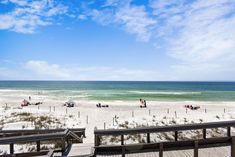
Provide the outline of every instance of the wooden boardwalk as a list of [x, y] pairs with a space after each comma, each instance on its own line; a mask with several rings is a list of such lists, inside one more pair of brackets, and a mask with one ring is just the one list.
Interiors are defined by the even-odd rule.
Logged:
[[82, 156], [91, 154], [92, 148], [94, 145], [94, 143], [81, 143], [79, 144], [73, 144], [71, 149], [68, 155], [66, 156], [71, 157]]
[[[211, 148], [203, 149], [199, 149], [199, 157], [230, 157], [230, 147], [219, 147], [217, 148]], [[180, 151], [168, 151], [164, 152], [164, 157], [193, 157], [193, 150], [184, 150]], [[130, 154], [126, 154], [126, 157], [159, 157], [159, 153], [157, 152], [150, 152], [146, 153], [140, 153]], [[97, 157], [121, 157], [121, 155], [97, 155]]]

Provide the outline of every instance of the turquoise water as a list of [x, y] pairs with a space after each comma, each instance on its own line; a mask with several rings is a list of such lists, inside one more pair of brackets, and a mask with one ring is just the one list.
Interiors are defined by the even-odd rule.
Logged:
[[2, 93], [5, 90], [16, 90], [32, 92], [44, 95], [58, 97], [70, 97], [76, 99], [101, 100], [137, 100], [141, 98], [148, 100], [163, 101], [182, 101], [186, 100], [203, 101], [235, 101], [235, 82], [136, 82], [122, 81], [118, 82], [108, 81], [91, 81], [93, 82], [85, 81], [0, 81], [0, 89]]

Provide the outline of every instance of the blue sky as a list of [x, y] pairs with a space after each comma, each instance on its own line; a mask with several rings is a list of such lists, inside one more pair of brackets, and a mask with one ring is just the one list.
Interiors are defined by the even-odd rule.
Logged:
[[211, 1], [199, 0], [86, 0], [77, 1], [73, 0], [68, 1], [52, 0], [0, 0], [0, 80], [117, 80], [186, 81], [235, 81], [235, 51], [235, 1], [229, 0], [215, 0]]

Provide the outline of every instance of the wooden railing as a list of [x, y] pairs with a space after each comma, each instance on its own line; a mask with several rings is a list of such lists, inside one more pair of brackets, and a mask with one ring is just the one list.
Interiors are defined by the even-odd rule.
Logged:
[[[122, 154], [123, 157], [126, 155], [124, 154], [132, 153], [158, 151], [159, 153], [159, 157], [163, 157], [163, 151], [175, 150], [179, 150], [194, 149], [194, 157], [198, 157], [198, 149], [201, 148], [218, 147], [231, 145], [231, 157], [235, 157], [235, 137], [231, 135], [231, 127], [235, 127], [235, 121], [223, 121], [219, 122], [215, 122], [195, 124], [190, 124], [176, 125], [166, 126], [150, 127], [144, 128], [122, 129], [94, 130], [95, 137], [94, 141], [95, 145], [94, 157], [98, 154]], [[198, 139], [183, 141], [178, 141], [178, 132], [187, 130], [202, 130], [202, 139]], [[170, 141], [151, 143], [151, 133], [160, 133], [163, 132], [174, 132], [174, 141]], [[126, 135], [132, 135], [134, 134], [146, 134], [146, 143], [130, 144], [125, 144], [124, 137]], [[227, 128], [227, 137], [206, 138], [207, 129], [212, 129], [215, 128]], [[121, 136], [120, 145], [101, 145], [101, 136]]]
[[[17, 130], [13, 130], [15, 131], [9, 130], [5, 130], [0, 132], [6, 135], [6, 133], [8, 137], [6, 137], [0, 138], [0, 145], [5, 145], [9, 144], [10, 148], [10, 154], [7, 156], [31, 156], [46, 155], [53, 154], [54, 151], [57, 152], [62, 152], [62, 154], [65, 154], [66, 150], [70, 147], [72, 142], [74, 140], [81, 143], [83, 142], [83, 138], [85, 134], [85, 129], [67, 129], [62, 132], [61, 132], [60, 128], [55, 130], [29, 130], [29, 132], [28, 133], [25, 129], [23, 132], [27, 134], [31, 133], [30, 135], [26, 135], [14, 136], [9, 137], [11, 132], [14, 135], [18, 134], [21, 131]], [[36, 142], [36, 144], [37, 152], [20, 153], [16, 154], [14, 152], [14, 145], [17, 144], [25, 143], [29, 143], [32, 142]], [[41, 142], [44, 141], [55, 141], [58, 140], [61, 142], [61, 149], [55, 149], [57, 150], [52, 151], [46, 150], [41, 151]], [[40, 134], [35, 134], [39, 132]]]
[[[8, 137], [24, 135], [42, 134], [49, 133], [62, 132], [66, 130], [67, 129], [26, 129], [24, 130], [0, 130], [0, 138], [4, 137]], [[71, 128], [73, 129], [68, 129], [73, 132], [79, 136], [81, 136], [85, 137], [85, 128]]]

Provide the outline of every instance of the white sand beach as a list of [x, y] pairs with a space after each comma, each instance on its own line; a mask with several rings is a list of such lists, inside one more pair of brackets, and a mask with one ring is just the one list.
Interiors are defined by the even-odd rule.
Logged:
[[[199, 123], [217, 121], [231, 120], [235, 119], [235, 102], [198, 102], [194, 101], [182, 102], [161, 102], [157, 101], [147, 102], [147, 108], [140, 108], [139, 105], [140, 105], [139, 101], [103, 101], [100, 103], [109, 105], [109, 108], [96, 108], [97, 101], [76, 101], [76, 106], [70, 108], [63, 106], [63, 101], [51, 101], [53, 100], [44, 101], [43, 104], [37, 106], [33, 105], [22, 107], [21, 108], [19, 100], [11, 100], [6, 104], [6, 100], [1, 100], [1, 105], [0, 110], [1, 114], [0, 119], [1, 120], [0, 127], [3, 129], [34, 129], [36, 122], [22, 120], [22, 116], [25, 116], [25, 112], [29, 114], [28, 116], [34, 116], [36, 121], [40, 121], [42, 116], [46, 117], [53, 121], [50, 125], [46, 124], [41, 126], [42, 129], [51, 128], [79, 128], [86, 127], [86, 138], [84, 139], [84, 143], [93, 145], [94, 139], [93, 131], [95, 127], [99, 129], [120, 128], [132, 128], [146, 126], [156, 126], [195, 123]], [[207, 136], [220, 136], [225, 134], [225, 130], [222, 129], [209, 131]], [[193, 136], [197, 136], [198, 132], [188, 131], [182, 133], [182, 138], [192, 138]], [[171, 137], [173, 135], [168, 134], [164, 136], [156, 135], [154, 141], [165, 140]], [[193, 110], [187, 109], [183, 106], [188, 104], [201, 106], [199, 110]], [[127, 137], [125, 142], [130, 143], [137, 142], [142, 139], [133, 139]], [[103, 144], [111, 142], [109, 137], [103, 139]], [[24, 146], [16, 147], [16, 151], [28, 150], [25, 148], [21, 148]], [[9, 150], [1, 145], [1, 152], [3, 153]], [[114, 142], [119, 143], [118, 139]], [[115, 114], [117, 118], [114, 120]], [[235, 130], [232, 130], [233, 135]], [[36, 103], [37, 99], [34, 100]]]

